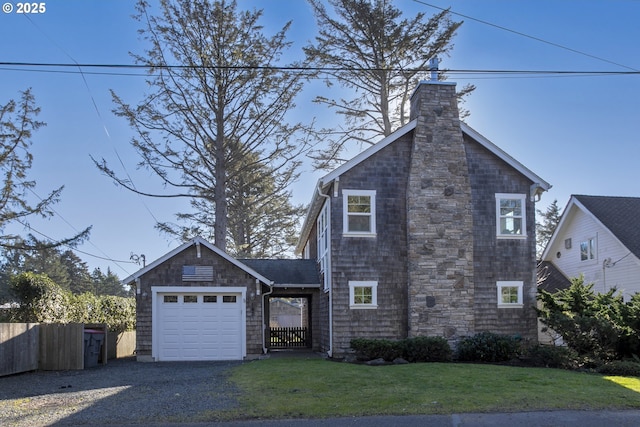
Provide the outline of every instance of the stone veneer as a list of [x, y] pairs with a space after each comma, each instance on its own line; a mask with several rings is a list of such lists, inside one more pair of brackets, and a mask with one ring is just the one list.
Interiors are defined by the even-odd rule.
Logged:
[[407, 191], [408, 279], [408, 336], [443, 336], [455, 343], [457, 337], [474, 334], [474, 310], [473, 221], [470, 183], [462, 132], [460, 126], [455, 84], [443, 82], [430, 81], [420, 83], [411, 100], [411, 118], [418, 120], [414, 135]]

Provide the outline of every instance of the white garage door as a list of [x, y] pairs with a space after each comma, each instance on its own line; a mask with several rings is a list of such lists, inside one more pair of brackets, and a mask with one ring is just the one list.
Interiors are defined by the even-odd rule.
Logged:
[[237, 360], [243, 358], [245, 337], [244, 328], [243, 293], [225, 292], [194, 292], [192, 287], [189, 292], [156, 292], [156, 315], [154, 316], [155, 336], [154, 344], [156, 360], [165, 361], [226, 360]]

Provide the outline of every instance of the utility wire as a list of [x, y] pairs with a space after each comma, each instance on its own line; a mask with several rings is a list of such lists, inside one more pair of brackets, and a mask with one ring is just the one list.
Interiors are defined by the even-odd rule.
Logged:
[[412, 0], [415, 2], [430, 7], [443, 11], [447, 11], [452, 14], [458, 16], [486, 25], [505, 31], [524, 37], [558, 48], [565, 50], [603, 62], [618, 66], [635, 72], [640, 72], [638, 69], [597, 56], [550, 41], [524, 33], [499, 25], [467, 15], [463, 14], [425, 2], [421, 0]]
[[[257, 66], [248, 66], [244, 65], [232, 66], [177, 65], [163, 64], [146, 65], [140, 64], [104, 64], [86, 63], [82, 64], [62, 63], [9, 62], [0, 62], [0, 66], [7, 67], [22, 67], [39, 68], [46, 67], [67, 68], [71, 67], [90, 68], [123, 69], [147, 69], [151, 67], [158, 69], [195, 69], [200, 70], [204, 69], [229, 70], [261, 70], [284, 71], [315, 71], [325, 72], [348, 71], [359, 71], [360, 69], [348, 67], [313, 67], [291, 66], [275, 66], [271, 65]], [[448, 73], [487, 74], [565, 74], [616, 75], [631, 75], [640, 74], [640, 70], [631, 69], [627, 71], [585, 70], [516, 70], [494, 69], [447, 69], [442, 71]], [[412, 69], [378, 68], [369, 68], [368, 71], [430, 71], [426, 68]], [[80, 74], [85, 74], [87, 71], [77, 71], [45, 70], [45, 72], [62, 72]], [[145, 76], [148, 74], [132, 74], [124, 73], [125, 76]], [[111, 73], [103, 72], [98, 74], [114, 75]], [[18, 69], [8, 69], [4, 70], [23, 71]]]
[[[107, 127], [99, 109], [84, 73], [82, 67], [63, 47], [58, 44], [27, 15], [24, 15], [27, 20], [39, 31], [57, 48], [67, 56], [74, 64], [67, 64], [78, 69], [76, 73], [81, 75], [86, 89], [88, 93], [96, 113], [111, 144], [115, 153], [131, 183], [135, 186], [118, 152], [108, 131]], [[89, 256], [110, 261], [114, 263], [127, 274], [130, 273], [117, 263], [122, 262], [131, 263], [131, 261], [119, 261], [115, 260], [100, 249], [88, 238], [88, 242], [107, 257], [103, 257], [92, 254], [70, 247], [72, 249]], [[76, 228], [72, 225], [54, 209], [49, 208], [74, 230], [78, 232]], [[151, 211], [147, 204], [141, 199], [143, 205], [155, 221], [159, 222]], [[54, 240], [39, 232], [38, 233], [52, 240]], [[31, 190], [36, 196], [42, 200], [33, 190]]]

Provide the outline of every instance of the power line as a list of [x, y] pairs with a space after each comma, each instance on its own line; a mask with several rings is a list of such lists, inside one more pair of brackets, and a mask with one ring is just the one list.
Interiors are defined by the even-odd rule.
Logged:
[[415, 2], [430, 7], [443, 11], [447, 11], [452, 14], [458, 16], [486, 25], [505, 31], [524, 37], [558, 48], [565, 50], [600, 61], [621, 67], [636, 72], [640, 71], [636, 68], [631, 67], [594, 55], [575, 49], [553, 42], [515, 30], [480, 19], [453, 11], [449, 9], [440, 7], [420, 0], [412, 0]]
[[[96, 69], [100, 68], [111, 69], [147, 69], [151, 66], [136, 64], [100, 64], [44, 63], [22, 62], [0, 62], [0, 67], [23, 67], [36, 68], [35, 70], [16, 68], [0, 68], [5, 71], [32, 71], [56, 73], [109, 75], [132, 76], [147, 76], [147, 74], [117, 73], [105, 72], [94, 72], [63, 70], [38, 70], [37, 68], [52, 67], [57, 68], [91, 68]], [[611, 70], [538, 70], [478, 69], [447, 69], [441, 71], [447, 74], [465, 74], [476, 75], [480, 74], [501, 75], [558, 75], [599, 76], [634, 75], [640, 74], [640, 70], [619, 71]], [[153, 68], [171, 70], [176, 69], [180, 70], [193, 69], [248, 70], [295, 71], [303, 72], [308, 71], [319, 72], [360, 71], [360, 69], [345, 67], [312, 67], [290, 66], [217, 66], [187, 65], [152, 65]], [[385, 68], [369, 68], [368, 71], [397, 71], [428, 72], [426, 68], [407, 69]]]

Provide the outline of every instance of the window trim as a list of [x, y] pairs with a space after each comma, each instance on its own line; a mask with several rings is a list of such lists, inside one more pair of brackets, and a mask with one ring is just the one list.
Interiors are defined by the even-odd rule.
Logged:
[[319, 271], [321, 275], [323, 284], [323, 291], [328, 292], [331, 286], [331, 209], [330, 201], [327, 200], [321, 210], [316, 220], [316, 238], [317, 260]]
[[[496, 203], [496, 236], [500, 239], [527, 239], [527, 223], [526, 218], [527, 214], [526, 203], [526, 195], [519, 193], [495, 193]], [[503, 200], [520, 200], [522, 212], [520, 217], [521, 221], [521, 234], [502, 233], [500, 225], [501, 221], [500, 202]]]
[[[349, 303], [350, 309], [377, 309], [378, 306], [377, 301], [377, 291], [378, 281], [348, 281], [349, 289]], [[372, 293], [372, 304], [355, 304], [355, 288], [364, 288], [366, 287], [371, 287]]]
[[[351, 237], [376, 237], [376, 190], [364, 190], [342, 189], [343, 201], [343, 235]], [[366, 196], [370, 198], [370, 213], [366, 214], [359, 214], [355, 213], [349, 214], [348, 209], [348, 196]], [[350, 231], [348, 228], [349, 215], [364, 216], [368, 216], [370, 219], [370, 231]]]
[[[499, 308], [521, 308], [524, 306], [523, 299], [523, 281], [497, 281], [497, 304]], [[505, 288], [510, 288], [515, 286], [517, 289], [517, 296], [518, 302], [514, 303], [506, 303], [502, 301], [502, 290]]]

